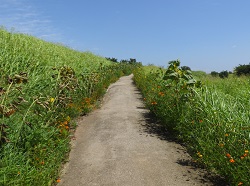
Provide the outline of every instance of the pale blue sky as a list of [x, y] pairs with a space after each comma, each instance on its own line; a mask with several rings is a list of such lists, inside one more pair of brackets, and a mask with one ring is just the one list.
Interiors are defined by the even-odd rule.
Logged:
[[90, 51], [98, 55], [106, 57], [115, 57], [119, 60], [124, 59], [135, 58], [139, 61], [142, 61], [144, 65], [151, 63], [162, 66], [166, 66], [169, 60], [179, 59], [182, 65], [190, 66], [192, 70], [202, 70], [206, 72], [228, 70], [232, 71], [234, 67], [240, 64], [248, 64], [250, 60], [250, 0], [132, 0], [0, 0], [0, 25], [9, 29], [13, 27], [18, 32], [27, 33], [46, 40], [61, 43], [75, 49], [82, 51]]

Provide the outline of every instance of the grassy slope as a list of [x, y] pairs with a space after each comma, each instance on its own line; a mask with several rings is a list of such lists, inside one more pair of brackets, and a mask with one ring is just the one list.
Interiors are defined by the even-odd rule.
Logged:
[[79, 52], [63, 46], [43, 41], [28, 35], [10, 33], [0, 28], [0, 115], [1, 119], [0, 126], [0, 185], [49, 185], [56, 181], [59, 168], [66, 155], [69, 150], [69, 141], [70, 129], [73, 129], [75, 125], [70, 118], [82, 113], [86, 113], [91, 109], [98, 98], [103, 95], [107, 86], [121, 75], [126, 65], [121, 66], [108, 61], [104, 58], [94, 55], [88, 52]]

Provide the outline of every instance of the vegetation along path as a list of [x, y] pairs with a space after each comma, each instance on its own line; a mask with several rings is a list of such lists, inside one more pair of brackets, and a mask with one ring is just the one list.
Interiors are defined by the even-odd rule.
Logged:
[[144, 107], [140, 93], [133, 83], [132, 75], [121, 78], [118, 81], [110, 86], [107, 93], [104, 98], [103, 104], [101, 108], [84, 117], [80, 118], [78, 122], [79, 125], [75, 134], [75, 140], [72, 141], [72, 150], [69, 157], [69, 161], [65, 166], [61, 178], [61, 182], [57, 185], [68, 186], [79, 186], [84, 185], [88, 186], [101, 185], [112, 186], [114, 185], [121, 186], [125, 185], [130, 186], [161, 186], [165, 185], [174, 186], [213, 185], [204, 178], [204, 171], [187, 165], [185, 162], [190, 161], [190, 157], [182, 146], [157, 134], [156, 124], [149, 119], [149, 111]]

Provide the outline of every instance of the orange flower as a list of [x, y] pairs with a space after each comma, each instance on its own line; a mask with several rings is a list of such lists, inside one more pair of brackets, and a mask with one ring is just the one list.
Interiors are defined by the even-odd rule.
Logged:
[[231, 155], [228, 153], [225, 155], [229, 158], [231, 158]]
[[164, 96], [164, 93], [163, 92], [159, 92], [160, 97], [161, 96]]
[[56, 182], [58, 183], [62, 180], [59, 179], [57, 179]]
[[43, 161], [39, 164], [44, 165], [44, 161]]
[[91, 98], [85, 98], [85, 102], [88, 104], [90, 104], [91, 100]]
[[204, 120], [199, 120], [200, 123], [204, 122], [202, 121]]
[[235, 163], [235, 161], [232, 157], [229, 161], [231, 162], [229, 163]]
[[65, 121], [61, 124], [66, 125], [68, 124], [68, 121]]
[[243, 184], [244, 183], [240, 182], [239, 181], [238, 186], [242, 186]]
[[230, 134], [225, 134], [226, 137], [230, 136], [228, 135]]
[[224, 147], [224, 144], [223, 143], [219, 143], [220, 148], [221, 147]]
[[152, 105], [156, 105], [158, 103], [154, 101], [155, 102], [151, 102]]

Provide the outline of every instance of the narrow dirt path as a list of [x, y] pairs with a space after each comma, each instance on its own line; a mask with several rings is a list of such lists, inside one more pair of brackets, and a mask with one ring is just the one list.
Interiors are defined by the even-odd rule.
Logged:
[[119, 81], [111, 85], [104, 99], [102, 107], [85, 117], [80, 118], [78, 122], [79, 125], [75, 134], [76, 139], [72, 143], [72, 150], [70, 154], [69, 161], [64, 168], [59, 186], [159, 186], [176, 186], [213, 185], [203, 178], [203, 171], [184, 164], [190, 160], [190, 158], [181, 145], [161, 138], [159, 135], [153, 134], [149, 126], [155, 124], [149, 122], [147, 116], [149, 112], [144, 106], [138, 89], [133, 85], [132, 76], [121, 77]]

